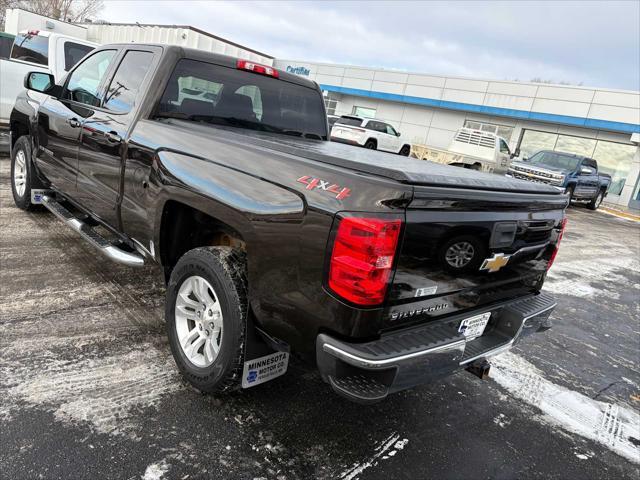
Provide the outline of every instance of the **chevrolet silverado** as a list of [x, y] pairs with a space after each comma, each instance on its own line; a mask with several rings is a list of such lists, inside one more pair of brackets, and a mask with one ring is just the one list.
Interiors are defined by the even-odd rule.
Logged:
[[25, 78], [25, 87], [46, 94], [44, 102], [34, 105], [23, 92], [11, 113], [11, 173], [14, 202], [24, 210], [44, 206], [108, 258], [133, 267], [154, 261], [162, 267], [167, 281], [165, 318], [168, 338], [175, 361], [184, 378], [200, 391], [218, 393], [260, 384], [286, 373], [290, 353], [311, 362], [336, 392], [356, 402], [376, 402], [390, 394], [466, 368], [482, 378], [489, 374], [488, 358], [512, 347], [521, 337], [548, 329], [555, 300], [540, 289], [553, 262], [564, 230], [568, 197], [554, 187], [328, 142], [327, 116], [317, 83], [252, 61], [167, 45], [121, 44], [102, 46], [92, 52], [58, 83], [46, 72], [31, 72]]

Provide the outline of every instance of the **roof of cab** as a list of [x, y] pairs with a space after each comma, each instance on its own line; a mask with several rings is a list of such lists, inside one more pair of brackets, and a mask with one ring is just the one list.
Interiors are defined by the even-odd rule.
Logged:
[[[201, 50], [172, 45], [148, 43], [120, 43], [116, 44], [102, 45], [100, 49], [108, 47], [142, 47], [146, 46], [153, 47], [160, 47], [163, 51], [164, 56], [172, 54], [180, 58], [184, 58], [216, 64], [232, 68], [236, 68], [237, 61], [240, 57], [229, 56]], [[279, 78], [288, 82], [315, 89], [319, 88], [317, 82], [277, 69]]]

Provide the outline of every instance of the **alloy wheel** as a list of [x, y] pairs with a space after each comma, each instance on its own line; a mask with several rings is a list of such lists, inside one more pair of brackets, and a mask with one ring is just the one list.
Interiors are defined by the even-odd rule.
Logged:
[[445, 251], [445, 259], [450, 266], [456, 268], [463, 268], [471, 262], [475, 253], [475, 249], [471, 243], [464, 241], [452, 245]]
[[16, 154], [14, 167], [13, 178], [15, 190], [18, 196], [21, 197], [24, 195], [26, 188], [26, 160], [25, 156], [24, 151], [20, 149]]
[[199, 276], [191, 276], [184, 280], [180, 288], [176, 299], [175, 314], [175, 327], [180, 346], [187, 359], [195, 366], [205, 368], [213, 364], [219, 353], [223, 338], [223, 316], [220, 303], [216, 292], [207, 280]]

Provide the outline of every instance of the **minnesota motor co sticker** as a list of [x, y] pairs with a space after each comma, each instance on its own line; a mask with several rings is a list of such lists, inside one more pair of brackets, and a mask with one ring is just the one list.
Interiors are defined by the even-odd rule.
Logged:
[[288, 365], [289, 353], [285, 352], [277, 352], [272, 354], [244, 362], [244, 366], [242, 380], [242, 388], [249, 388], [271, 380], [282, 375], [286, 372]]

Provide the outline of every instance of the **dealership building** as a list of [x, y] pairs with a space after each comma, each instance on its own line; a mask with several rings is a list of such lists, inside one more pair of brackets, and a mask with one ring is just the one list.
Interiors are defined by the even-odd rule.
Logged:
[[447, 149], [457, 129], [467, 127], [495, 133], [506, 139], [512, 151], [519, 151], [521, 156], [529, 156], [539, 150], [548, 149], [585, 155], [596, 159], [602, 171], [613, 177], [607, 202], [636, 209], [640, 207], [640, 147], [640, 92], [607, 89], [455, 77], [302, 61], [275, 59], [274, 67], [310, 78], [318, 83], [324, 92], [328, 113], [337, 115], [352, 114], [381, 119], [394, 125], [409, 142]]
[[[640, 92], [599, 88], [458, 77], [312, 62], [303, 60], [283, 60], [188, 26], [95, 23], [81, 25], [76, 35], [99, 43], [130, 42], [171, 43], [251, 59], [316, 81], [322, 89], [328, 113], [336, 115], [353, 114], [380, 119], [394, 125], [409, 143], [446, 149], [458, 128], [467, 127], [495, 133], [507, 140], [511, 150], [527, 157], [541, 148], [584, 155], [597, 159], [601, 171], [612, 175], [612, 183], [606, 202], [623, 208], [640, 209]], [[64, 29], [63, 22], [37, 19], [22, 11], [7, 17], [6, 32], [15, 33], [23, 28]]]

